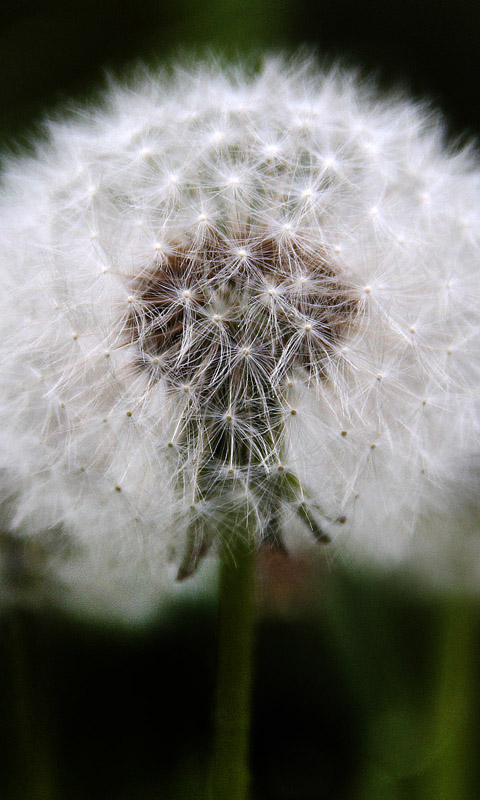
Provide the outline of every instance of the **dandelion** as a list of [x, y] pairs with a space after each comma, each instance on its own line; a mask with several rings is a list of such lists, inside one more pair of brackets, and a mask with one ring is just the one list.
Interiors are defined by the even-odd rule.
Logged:
[[[59, 541], [66, 535], [97, 569], [92, 582], [130, 581], [136, 594], [194, 574], [206, 553], [224, 551], [234, 559], [263, 542], [279, 551], [326, 542], [330, 552], [419, 567], [448, 580], [457, 573], [478, 585], [478, 542], [471, 534], [458, 546], [459, 531], [472, 532], [478, 519], [480, 340], [480, 173], [473, 151], [447, 147], [441, 122], [427, 109], [400, 97], [380, 98], [372, 88], [339, 69], [319, 75], [313, 65], [270, 59], [256, 75], [241, 67], [223, 70], [214, 65], [141, 78], [129, 88], [112, 85], [101, 107], [76, 113], [49, 126], [47, 141], [37, 143], [34, 156], [7, 160], [1, 200], [0, 443], [0, 489], [8, 533]], [[66, 582], [85, 581], [85, 562], [67, 558], [62, 569]]]
[[253, 538], [287, 550], [309, 540], [332, 541], [332, 550], [391, 562], [420, 561], [433, 533], [437, 553], [449, 545], [465, 508], [472, 508], [477, 471], [479, 366], [478, 173], [472, 152], [445, 149], [441, 124], [428, 112], [399, 97], [380, 101], [372, 90], [339, 70], [317, 75], [312, 67], [270, 60], [258, 75], [206, 66], [167, 76], [143, 77], [133, 89], [112, 86], [102, 107], [50, 124], [48, 142], [37, 144], [36, 156], [7, 160], [2, 201], [1, 487], [8, 530], [32, 534], [62, 528], [97, 558], [106, 546], [115, 548], [118, 562], [157, 564], [149, 576], [158, 581], [159, 563], [185, 578], [217, 541], [215, 532], [226, 509], [244, 508]]

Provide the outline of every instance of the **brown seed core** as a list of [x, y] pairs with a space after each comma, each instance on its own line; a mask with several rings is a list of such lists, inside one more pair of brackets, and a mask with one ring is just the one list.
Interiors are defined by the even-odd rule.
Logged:
[[[179, 487], [192, 493], [198, 503], [228, 508], [230, 523], [236, 509], [257, 518], [261, 536], [282, 550], [281, 517], [283, 504], [293, 504], [297, 515], [320, 543], [330, 541], [316, 518], [320, 511], [293, 473], [283, 467], [286, 419], [298, 414], [288, 400], [294, 372], [310, 381], [324, 379], [326, 366], [357, 312], [357, 294], [324, 249], [312, 249], [293, 241], [286, 243], [252, 229], [230, 238], [212, 230], [200, 244], [194, 240], [166, 252], [127, 287], [131, 298], [127, 327], [130, 342], [137, 348], [137, 369], [147, 372], [152, 383], [162, 378], [179, 401], [174, 438], [179, 464]], [[193, 515], [190, 521], [189, 539], [178, 577], [187, 577], [212, 541], [201, 518]]]
[[229, 375], [229, 380], [238, 383], [241, 371], [257, 371], [256, 381], [279, 383], [292, 368], [303, 368], [310, 375], [321, 376], [325, 362], [353, 319], [357, 308], [356, 292], [347, 283], [340, 270], [323, 249], [311, 250], [295, 242], [286, 244], [271, 237], [262, 237], [251, 232], [231, 239], [213, 231], [200, 245], [194, 242], [175, 248], [168, 257], [153, 265], [131, 283], [130, 290], [134, 298], [127, 325], [130, 338], [138, 346], [138, 366], [159, 377], [163, 375], [171, 385], [187, 384], [192, 387], [223, 384]]

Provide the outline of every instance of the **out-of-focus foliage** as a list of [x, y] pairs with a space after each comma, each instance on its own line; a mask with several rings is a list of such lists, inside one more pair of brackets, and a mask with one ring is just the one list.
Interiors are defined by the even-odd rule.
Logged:
[[[475, 644], [479, 628], [479, 613], [474, 604], [458, 599], [447, 602], [419, 595], [384, 577], [365, 574], [328, 576], [324, 570], [309, 568], [306, 575], [299, 564], [291, 566], [260, 604], [253, 711], [252, 762], [254, 800], [474, 800], [480, 780], [476, 747], [480, 731]], [[211, 734], [215, 670], [215, 605], [189, 602], [164, 613], [157, 624], [147, 629], [93, 628], [89, 622], [29, 613], [21, 619], [20, 633], [6, 618], [1, 624], [0, 701], [3, 722], [0, 731], [0, 795], [7, 800], [23, 800], [32, 794], [18, 794], [18, 760], [23, 763], [27, 789], [29, 780], [44, 788], [46, 800], [93, 800], [110, 797], [120, 800], [202, 800]], [[27, 739], [19, 712], [29, 721]], [[19, 682], [19, 654], [24, 665]]]
[[357, 3], [353, 0], [189, 0], [144, 0], [134, 5], [129, 0], [79, 1], [46, 0], [40, 3], [29, 0], [1, 4], [0, 17], [0, 131], [9, 138], [19, 135], [20, 128], [65, 99], [81, 99], [102, 81], [105, 70], [123, 71], [139, 57], [147, 63], [162, 62], [184, 52], [200, 52], [210, 47], [229, 54], [295, 49], [304, 44], [317, 50], [321, 59], [341, 58], [372, 71], [383, 81], [400, 83], [419, 96], [429, 96], [449, 113], [458, 133], [466, 129], [474, 132], [480, 130], [480, 109], [476, 100], [475, 76], [478, 66], [478, 42], [480, 34], [480, 7], [471, 0], [436, 2], [432, 0]]

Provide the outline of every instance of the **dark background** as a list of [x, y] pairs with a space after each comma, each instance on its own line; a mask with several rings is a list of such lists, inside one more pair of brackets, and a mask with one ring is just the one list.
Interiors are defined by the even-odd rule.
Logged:
[[[367, 0], [276, 0], [193, 0], [128, 2], [119, 0], [49, 1], [19, 0], [3, 4], [0, 13], [0, 137], [6, 149], [25, 145], [43, 117], [70, 103], [88, 102], [103, 84], [106, 71], [125, 76], [138, 58], [151, 65], [211, 49], [234, 55], [312, 47], [322, 62], [337, 58], [375, 75], [382, 86], [400, 86], [444, 109], [452, 137], [468, 138], [480, 132], [479, 82], [480, 6], [473, 0]], [[469, 602], [423, 595], [385, 576], [341, 573], [328, 576], [318, 572], [319, 593], [308, 587], [309, 601], [296, 608], [296, 598], [260, 613], [252, 749], [255, 800], [438, 800], [421, 787], [434, 757], [426, 744], [437, 684], [445, 606], [458, 603], [459, 616], [472, 613]], [[18, 772], [50, 770], [41, 800], [180, 800], [201, 800], [209, 740], [215, 669], [215, 609], [212, 602], [160, 610], [158, 621], [146, 629], [133, 630], [39, 612], [22, 614], [20, 635], [6, 615], [0, 623], [2, 649], [0, 665], [0, 796], [10, 800], [27, 799], [29, 777], [19, 790]], [[478, 741], [478, 674], [472, 674], [466, 689], [470, 742]], [[469, 772], [464, 793], [444, 800], [470, 800], [479, 795], [477, 759], [463, 753]], [[478, 632], [478, 612], [474, 608], [472, 624]], [[18, 648], [24, 666], [18, 679]], [[21, 733], [30, 718], [30, 734]]]
[[321, 59], [339, 57], [376, 73], [383, 84], [399, 83], [417, 95], [431, 98], [446, 111], [456, 132], [477, 133], [480, 128], [480, 105], [478, 101], [480, 6], [475, 0], [370, 0], [364, 3], [353, 0], [223, 0], [179, 0], [169, 3], [164, 0], [145, 0], [137, 3], [118, 0], [51, 1], [18, 0], [3, 3], [0, 13], [0, 107], [2, 128], [5, 136], [17, 138], [23, 126], [65, 99], [83, 99], [87, 93], [101, 84], [106, 69], [122, 73], [137, 57], [150, 63], [173, 59], [181, 52], [200, 52], [209, 47], [232, 54], [266, 50], [293, 50], [305, 44], [316, 49]]

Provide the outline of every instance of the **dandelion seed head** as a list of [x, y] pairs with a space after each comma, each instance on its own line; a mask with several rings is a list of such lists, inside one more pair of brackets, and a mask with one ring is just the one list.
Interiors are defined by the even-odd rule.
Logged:
[[[48, 141], [37, 144], [36, 156], [6, 162], [1, 202], [0, 488], [8, 531], [36, 536], [61, 528], [109, 575], [127, 562], [143, 586], [175, 572], [184, 552], [194, 505], [197, 530], [218, 527], [218, 516], [235, 503], [247, 502], [258, 540], [267, 539], [275, 518], [289, 548], [331, 539], [332, 557], [368, 557], [386, 563], [438, 564], [453, 549], [460, 524], [472, 531], [478, 510], [480, 415], [480, 173], [472, 148], [454, 151], [445, 145], [442, 126], [432, 114], [404, 99], [384, 97], [340, 69], [318, 74], [313, 65], [271, 59], [255, 74], [203, 64], [168, 77], [151, 74], [132, 87], [112, 86], [102, 107], [51, 125]], [[473, 582], [479, 581], [480, 559], [468, 557]], [[472, 533], [465, 550], [479, 546]]]

